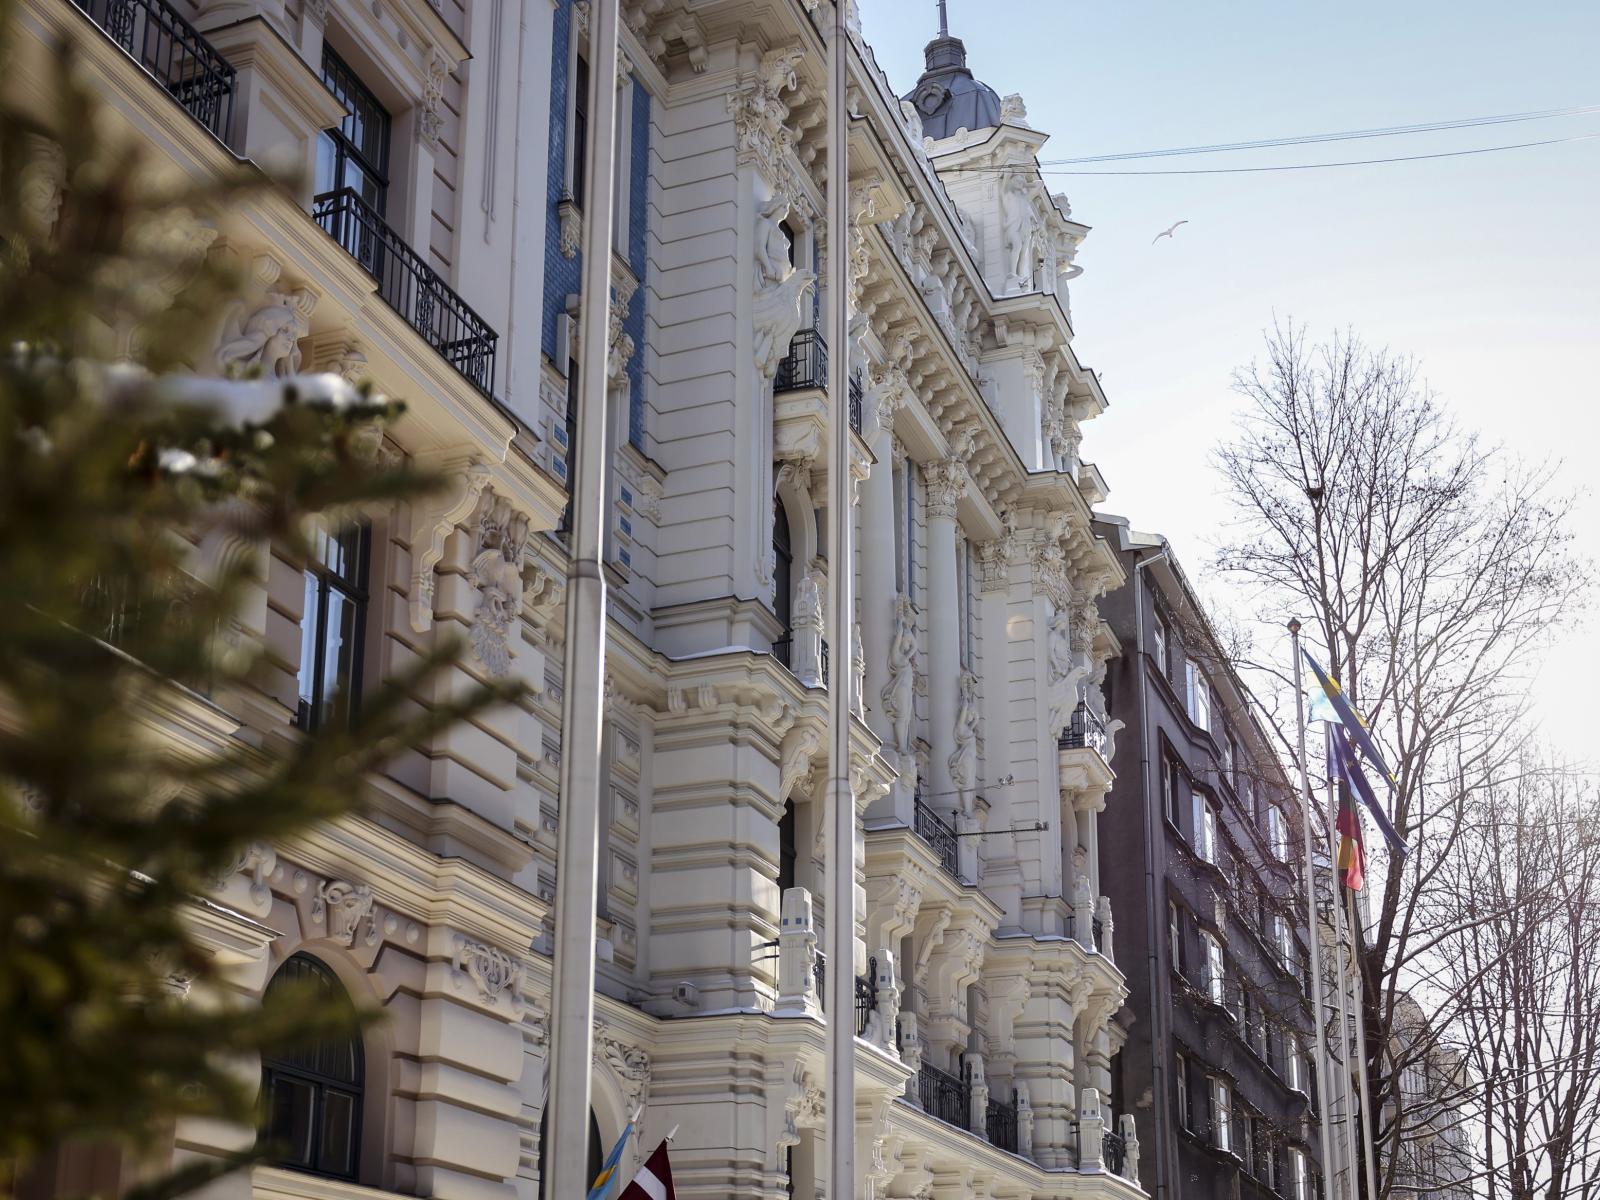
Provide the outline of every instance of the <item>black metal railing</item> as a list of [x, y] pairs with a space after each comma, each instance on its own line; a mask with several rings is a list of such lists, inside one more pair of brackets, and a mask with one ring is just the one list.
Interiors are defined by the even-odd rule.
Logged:
[[803, 329], [794, 334], [785, 357], [780, 361], [774, 380], [774, 392], [781, 392], [805, 389], [826, 389], [827, 383], [828, 351], [826, 343], [816, 329]]
[[953, 827], [931, 809], [922, 799], [920, 793], [914, 797], [913, 812], [913, 829], [939, 856], [941, 866], [951, 876], [959, 878], [959, 864], [958, 841]]
[[1103, 922], [1098, 918], [1093, 918], [1091, 924], [1091, 928], [1093, 944], [1097, 951], [1103, 949]]
[[493, 391], [498, 336], [426, 262], [351, 188], [317, 195], [313, 204], [313, 218], [331, 236], [378, 281], [380, 296], [471, 384], [488, 397]]
[[827, 639], [820, 639], [820, 674], [821, 682], [824, 687], [828, 687], [830, 676], [829, 647]]
[[826, 956], [819, 950], [815, 955], [812, 968], [819, 1009], [826, 1010], [826, 981], [827, 975]]
[[1018, 1113], [1015, 1099], [1009, 1104], [990, 1097], [986, 1114], [986, 1133], [988, 1142], [998, 1148], [1016, 1153], [1018, 1145]]
[[872, 1013], [876, 1011], [878, 1006], [876, 979], [877, 960], [873, 955], [868, 962], [868, 973], [865, 977], [857, 976], [855, 980], [855, 1031], [858, 1036], [864, 1036]]
[[1080, 700], [1060, 741], [1062, 747], [1072, 749], [1092, 749], [1104, 756], [1107, 738], [1104, 725], [1088, 708], [1085, 702]]
[[919, 1072], [919, 1097], [923, 1110], [931, 1116], [963, 1129], [970, 1129], [970, 1084], [964, 1079], [924, 1063]]
[[849, 378], [848, 389], [849, 419], [852, 430], [859, 435], [862, 431], [863, 419], [864, 397], [863, 385], [860, 377], [852, 373]]
[[73, 0], [74, 4], [156, 80], [186, 111], [220, 140], [227, 141], [233, 105], [235, 70], [167, 0]]
[[793, 635], [789, 634], [783, 638], [773, 641], [771, 645], [771, 651], [773, 658], [786, 668], [791, 668], [793, 641]]
[[1126, 1162], [1126, 1144], [1122, 1135], [1108, 1130], [1102, 1136], [1102, 1162], [1106, 1171], [1119, 1175], [1123, 1174]]

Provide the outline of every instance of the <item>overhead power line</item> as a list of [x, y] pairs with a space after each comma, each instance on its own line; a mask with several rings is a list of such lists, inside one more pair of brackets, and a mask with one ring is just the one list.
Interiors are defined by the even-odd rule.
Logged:
[[1235, 142], [1058, 159], [1040, 160], [1040, 166], [1067, 166], [1158, 157], [1203, 154], [1406, 135], [1591, 114], [1600, 111], [1598, 104], [1517, 113], [1454, 119], [1425, 123]]
[[1209, 175], [1307, 170], [1387, 164], [1476, 155], [1590, 140], [1600, 137], [1600, 132], [1567, 137], [1493, 146], [1382, 158], [1315, 163], [1284, 164], [1252, 167], [1133, 170], [1099, 170], [1083, 171], [1052, 169], [1042, 169], [1041, 174], [1071, 176], [1148, 176], [1171, 175]]

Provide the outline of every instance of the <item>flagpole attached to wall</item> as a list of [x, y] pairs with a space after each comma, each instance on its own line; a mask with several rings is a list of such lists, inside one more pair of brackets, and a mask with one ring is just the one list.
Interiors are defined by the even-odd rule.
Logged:
[[549, 1153], [542, 1164], [544, 1200], [573, 1200], [587, 1193], [593, 1181], [587, 1178], [595, 967], [599, 797], [601, 784], [601, 712], [605, 661], [607, 596], [603, 571], [604, 491], [608, 451], [606, 433], [617, 90], [619, 0], [591, 0], [589, 113], [581, 288], [579, 375], [575, 467], [571, 480], [570, 563], [565, 593], [564, 681], [550, 1049], [550, 1083], [545, 1104]]
[[855, 1052], [854, 1047], [855, 803], [850, 773], [850, 690], [855, 683], [852, 628], [854, 609], [853, 525], [850, 498], [851, 433], [848, 418], [848, 383], [851, 364], [848, 302], [849, 179], [847, 139], [847, 0], [835, 0], [827, 43], [826, 227], [827, 340], [834, 351], [829, 355], [827, 386], [831, 456], [828, 465], [828, 601], [825, 619], [834, 662], [827, 691], [829, 836], [827, 842], [827, 1076], [828, 1200], [847, 1200], [855, 1195]]
[[1297, 720], [1298, 762], [1302, 808], [1306, 918], [1306, 942], [1311, 961], [1312, 1000], [1316, 1049], [1316, 1073], [1321, 1134], [1319, 1150], [1324, 1200], [1333, 1200], [1334, 1179], [1328, 1165], [1332, 1140], [1327, 1072], [1328, 1059], [1324, 1016], [1325, 1008], [1317, 914], [1314, 857], [1313, 814], [1316, 804], [1310, 787], [1306, 753], [1306, 715], [1298, 620], [1291, 620], [1287, 627], [1291, 635]]
[[1377, 1197], [1375, 1150], [1373, 1138], [1373, 1116], [1370, 1102], [1371, 1094], [1368, 1077], [1366, 1029], [1364, 1016], [1365, 998], [1365, 954], [1364, 933], [1356, 907], [1354, 891], [1346, 894], [1348, 925], [1351, 931], [1356, 983], [1356, 1022], [1358, 1077], [1360, 1096], [1360, 1124], [1367, 1197], [1372, 1200]]

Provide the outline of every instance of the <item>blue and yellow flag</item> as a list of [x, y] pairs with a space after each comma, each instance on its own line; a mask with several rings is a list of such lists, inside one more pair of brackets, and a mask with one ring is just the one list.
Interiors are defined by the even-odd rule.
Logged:
[[[1308, 652], [1301, 649], [1319, 683], [1327, 701], [1354, 745], [1392, 788], [1397, 787], [1395, 779], [1363, 722], [1346, 699], [1338, 683], [1330, 678]], [[1312, 709], [1318, 705], [1313, 701]]]
[[588, 1194], [587, 1200], [604, 1200], [617, 1177], [619, 1164], [634, 1127], [631, 1120], [624, 1129], [608, 1155]]

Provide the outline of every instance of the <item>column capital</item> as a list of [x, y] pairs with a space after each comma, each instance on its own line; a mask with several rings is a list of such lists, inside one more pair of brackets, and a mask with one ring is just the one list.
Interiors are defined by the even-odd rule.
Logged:
[[930, 520], [940, 518], [954, 520], [957, 502], [966, 494], [969, 479], [965, 464], [960, 459], [952, 457], [920, 464], [927, 491], [927, 515]]

